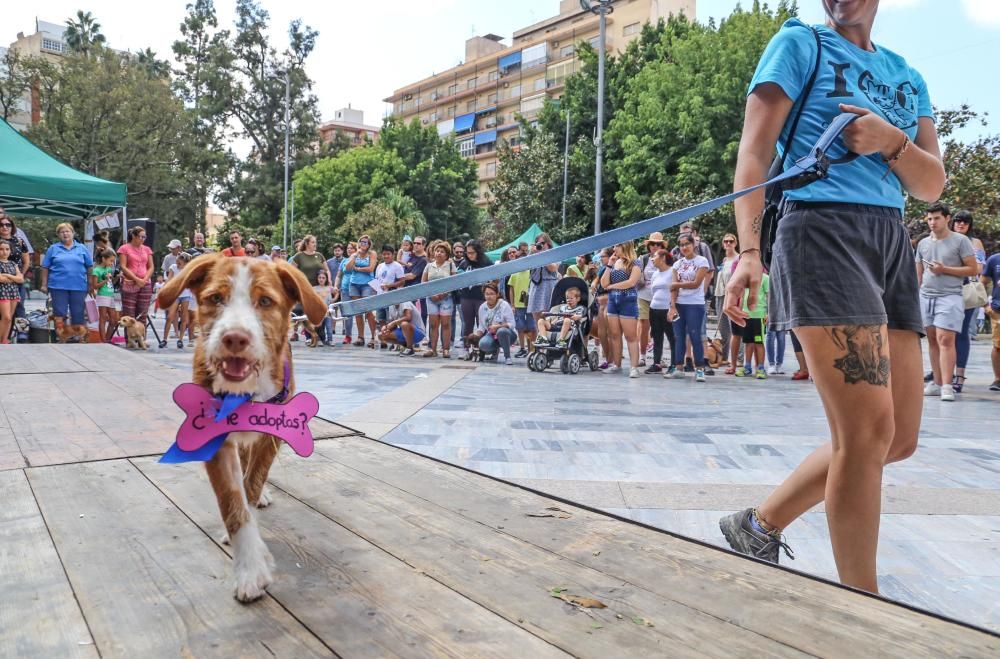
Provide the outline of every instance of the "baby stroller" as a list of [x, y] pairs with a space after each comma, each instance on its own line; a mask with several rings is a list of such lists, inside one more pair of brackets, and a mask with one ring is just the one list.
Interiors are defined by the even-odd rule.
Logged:
[[[586, 363], [592, 372], [599, 368], [599, 357], [596, 349], [588, 351], [588, 338], [593, 320], [592, 313], [588, 311], [588, 316], [581, 321], [572, 321], [567, 318], [564, 322], [574, 323], [568, 337], [566, 347], [559, 347], [555, 345], [559, 332], [554, 329], [550, 334], [550, 346], [536, 346], [534, 352], [529, 355], [527, 363], [529, 369], [536, 372], [543, 372], [558, 359], [561, 371], [565, 374], [577, 374]], [[568, 288], [578, 288], [581, 292], [580, 304], [589, 310], [589, 287], [583, 279], [572, 277], [565, 277], [557, 282], [550, 301], [550, 308], [565, 303], [565, 293]], [[545, 316], [558, 316], [559, 314], [546, 313]]]

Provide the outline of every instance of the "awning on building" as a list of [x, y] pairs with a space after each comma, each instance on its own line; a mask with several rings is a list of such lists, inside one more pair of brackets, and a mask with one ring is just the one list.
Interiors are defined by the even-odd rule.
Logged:
[[477, 146], [496, 142], [497, 136], [497, 130], [491, 130], [489, 131], [484, 131], [476, 134], [474, 144]]
[[486, 108], [475, 111], [477, 115], [485, 114], [491, 112], [495, 111], [497, 108], [496, 106], [491, 106]]
[[469, 113], [455, 117], [454, 122], [454, 132], [459, 133], [473, 129], [476, 114], [474, 113]]
[[506, 69], [520, 63], [522, 58], [521, 50], [502, 57], [498, 59], [498, 68], [502, 69]]

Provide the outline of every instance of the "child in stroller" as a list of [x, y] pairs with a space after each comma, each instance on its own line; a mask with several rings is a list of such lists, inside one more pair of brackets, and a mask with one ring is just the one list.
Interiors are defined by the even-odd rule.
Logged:
[[597, 350], [589, 351], [587, 340], [592, 320], [588, 302], [588, 287], [584, 280], [574, 277], [566, 277], [557, 282], [550, 301], [551, 309], [538, 323], [539, 338], [535, 341], [535, 350], [528, 358], [529, 369], [542, 372], [558, 359], [563, 373], [576, 374], [584, 363], [593, 371], [599, 367]]

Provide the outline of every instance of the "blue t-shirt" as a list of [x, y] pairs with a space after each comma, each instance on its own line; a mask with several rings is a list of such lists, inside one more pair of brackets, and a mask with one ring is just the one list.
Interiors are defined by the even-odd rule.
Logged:
[[[786, 164], [786, 169], [797, 159], [805, 156], [833, 118], [840, 114], [839, 104], [843, 103], [869, 109], [906, 133], [912, 142], [916, 137], [918, 117], [934, 117], [927, 86], [920, 74], [909, 66], [902, 57], [876, 44], [876, 52], [868, 52], [848, 41], [831, 28], [816, 25], [822, 45], [821, 62], [812, 91], [806, 100]], [[904, 209], [903, 189], [898, 178], [891, 173], [883, 179], [887, 169], [880, 154], [876, 153], [847, 164], [830, 167], [829, 178], [799, 189], [785, 192], [787, 199], [866, 204]], [[762, 83], [776, 83], [790, 99], [798, 100], [815, 66], [817, 45], [814, 35], [804, 23], [794, 18], [788, 20], [768, 44], [749, 86], [748, 94]], [[792, 108], [777, 147], [783, 153], [788, 131], [796, 110]], [[830, 154], [835, 157], [844, 153], [842, 144]]]
[[340, 264], [341, 280], [341, 290], [345, 291], [348, 290], [352, 280], [353, 271], [346, 271], [347, 260], [345, 257]]
[[49, 270], [47, 284], [50, 289], [81, 291], [88, 291], [88, 271], [94, 265], [90, 252], [81, 244], [75, 241], [71, 247], [67, 249], [60, 241], [50, 246], [43, 257], [42, 266]]
[[368, 267], [371, 263], [371, 256], [366, 257], [356, 257], [354, 263], [355, 270], [351, 271], [351, 284], [354, 285], [360, 286], [369, 284], [374, 278], [373, 272], [364, 272], [356, 269], [363, 267]]
[[1000, 252], [991, 256], [986, 262], [983, 274], [991, 280], [993, 285], [991, 300], [991, 308], [995, 311], [1000, 312]]

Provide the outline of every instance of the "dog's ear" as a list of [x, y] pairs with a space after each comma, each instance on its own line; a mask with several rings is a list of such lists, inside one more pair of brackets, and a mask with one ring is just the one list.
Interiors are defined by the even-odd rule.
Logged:
[[277, 270], [279, 276], [286, 291], [290, 298], [300, 303], [307, 318], [315, 325], [321, 325], [328, 310], [324, 302], [314, 290], [305, 275], [295, 267], [282, 260], [272, 261]]
[[197, 294], [214, 267], [219, 264], [221, 259], [228, 258], [220, 253], [212, 253], [199, 256], [193, 260], [170, 279], [166, 283], [161, 289], [157, 297], [160, 308], [169, 308], [185, 289], [190, 289]]

